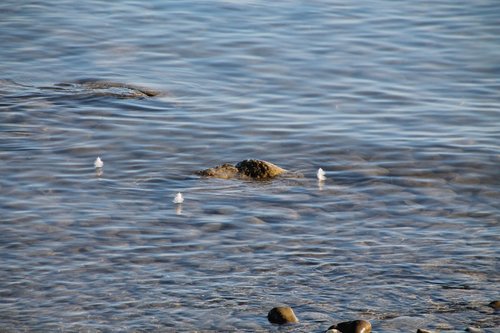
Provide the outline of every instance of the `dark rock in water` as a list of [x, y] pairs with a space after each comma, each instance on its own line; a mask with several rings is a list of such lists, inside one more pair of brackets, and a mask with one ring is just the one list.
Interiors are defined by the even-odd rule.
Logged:
[[498, 300], [496, 300], [491, 302], [487, 305], [490, 307], [496, 310], [500, 310], [500, 301]]
[[228, 179], [236, 177], [238, 173], [238, 169], [232, 165], [227, 163], [225, 163], [225, 164], [217, 166], [216, 167], [207, 169], [197, 172], [197, 174], [202, 176], [219, 178], [224, 179]]
[[269, 322], [276, 324], [282, 324], [295, 323], [299, 322], [292, 309], [293, 308], [287, 307], [275, 307], [269, 311], [267, 318], [268, 318]]
[[273, 178], [282, 174], [286, 171], [272, 163], [265, 161], [252, 159], [248, 159], [240, 162], [236, 164], [236, 168], [237, 168], [240, 174], [254, 179], [266, 179]]
[[225, 179], [236, 178], [263, 180], [271, 179], [277, 176], [284, 174], [287, 171], [272, 163], [261, 160], [250, 159], [242, 161], [236, 164], [236, 166], [227, 163], [197, 172], [198, 175]]
[[355, 321], [342, 322], [338, 324], [330, 326], [328, 330], [332, 330], [332, 333], [334, 329], [335, 330], [342, 332], [340, 333], [370, 333], [371, 331], [371, 323], [367, 321], [363, 320], [353, 320]]
[[475, 327], [468, 327], [464, 330], [467, 332], [476, 333], [481, 333], [484, 332], [480, 329]]

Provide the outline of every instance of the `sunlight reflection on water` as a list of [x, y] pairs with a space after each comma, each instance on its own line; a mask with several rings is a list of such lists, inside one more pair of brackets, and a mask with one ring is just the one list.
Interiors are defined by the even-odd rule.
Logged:
[[[496, 17], [499, 7], [493, 0], [476, 3], [441, 1], [426, 4], [367, 1], [347, 4], [331, 1], [265, 3], [258, 1], [110, 3], [95, 0], [76, 4], [68, 1], [19, 4], [0, 3], [0, 26], [6, 46], [0, 49], [0, 216], [1, 271], [0, 276], [0, 324], [5, 331], [167, 331], [171, 330], [260, 331], [279, 330], [266, 321], [267, 310], [279, 304], [292, 305], [302, 323], [284, 330], [319, 333], [337, 321], [360, 318], [370, 320], [375, 331], [460, 330], [472, 325], [494, 333], [498, 318], [487, 305], [498, 293], [498, 239], [499, 161], [498, 108], [500, 41]], [[199, 178], [194, 172], [226, 162], [235, 163], [247, 158], [266, 159], [302, 176], [261, 182]], [[179, 191], [186, 199], [181, 205], [171, 202]], [[327, 179], [318, 182], [317, 168], [325, 169]], [[131, 86], [161, 93], [153, 98]], [[93, 164], [98, 155], [106, 166], [95, 169]], [[92, 80], [114, 83], [96, 88]]]

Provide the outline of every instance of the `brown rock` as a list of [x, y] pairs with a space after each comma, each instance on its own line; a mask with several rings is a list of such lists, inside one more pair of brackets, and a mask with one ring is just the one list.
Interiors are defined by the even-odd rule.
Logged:
[[238, 169], [232, 165], [227, 163], [215, 167], [207, 169], [197, 172], [197, 174], [202, 176], [219, 178], [226, 179], [234, 178], [238, 173]]
[[428, 330], [422, 329], [417, 329], [417, 333], [433, 333], [433, 332]]
[[353, 320], [355, 321], [342, 322], [338, 324], [330, 326], [328, 330], [332, 330], [334, 329], [339, 331], [342, 333], [370, 333], [371, 331], [371, 323], [367, 321], [363, 320]]
[[491, 302], [487, 305], [490, 307], [496, 310], [500, 310], [500, 301], [498, 300], [496, 300]]
[[238, 178], [249, 178], [257, 180], [264, 180], [273, 178], [286, 172], [287, 171], [271, 163], [266, 161], [250, 159], [239, 162], [236, 166], [227, 163], [211, 168], [196, 172], [198, 175], [225, 179]]
[[250, 159], [239, 162], [236, 166], [240, 174], [254, 179], [266, 179], [273, 178], [284, 173], [286, 170], [283, 169], [270, 162], [259, 160]]
[[268, 318], [269, 322], [276, 324], [280, 324], [295, 323], [299, 322], [292, 309], [293, 308], [287, 307], [275, 307], [269, 311], [267, 318]]

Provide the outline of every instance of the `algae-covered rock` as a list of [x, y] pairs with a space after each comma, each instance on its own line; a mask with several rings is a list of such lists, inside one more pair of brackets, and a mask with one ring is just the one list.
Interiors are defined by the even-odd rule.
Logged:
[[267, 317], [268, 317], [269, 322], [282, 325], [282, 324], [295, 323], [299, 322], [299, 321], [291, 307], [274, 307], [274, 308], [270, 310]]
[[249, 159], [240, 162], [236, 164], [236, 168], [237, 168], [240, 174], [254, 179], [266, 179], [273, 178], [282, 174], [286, 171], [272, 163], [261, 160]]
[[239, 178], [246, 179], [265, 180], [274, 178], [285, 173], [287, 171], [279, 167], [272, 163], [266, 161], [253, 159], [249, 159], [237, 163], [236, 166], [226, 163], [215, 167], [199, 171], [196, 174], [207, 177], [211, 177], [224, 179]]
[[209, 177], [219, 178], [224, 179], [228, 179], [236, 177], [238, 173], [238, 169], [234, 166], [230, 164], [227, 163], [211, 168], [199, 171], [197, 174], [202, 176]]
[[365, 320], [353, 320], [355, 321], [342, 322], [338, 324], [330, 326], [328, 330], [337, 330], [343, 333], [370, 333], [371, 331], [371, 323]]

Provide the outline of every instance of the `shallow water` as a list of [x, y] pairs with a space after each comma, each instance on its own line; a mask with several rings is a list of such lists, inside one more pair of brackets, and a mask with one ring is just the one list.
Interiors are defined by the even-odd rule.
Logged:
[[[375, 332], [414, 332], [418, 328], [462, 332], [466, 326], [481, 327], [484, 332], [498, 332], [499, 314], [485, 306], [499, 294], [500, 104], [500, 27], [497, 19], [500, 6], [496, 1], [447, 1], [399, 3], [388, 1], [358, 1], [352, 4], [334, 1], [217, 1], [83, 2], [42, 0], [30, 2], [3, 1], [0, 5], [0, 194], [0, 331], [5, 332], [92, 332], [239, 331], [322, 332], [337, 320], [370, 319]], [[227, 162], [235, 163], [246, 158], [261, 158], [305, 176], [260, 182], [199, 178], [193, 172]], [[301, 323], [281, 329], [268, 323], [266, 315], [273, 305], [292, 305]], [[81, 84], [97, 80], [125, 84], [98, 89]], [[160, 94], [151, 97], [138, 94], [129, 85], [145, 87]], [[318, 183], [315, 170], [324, 168], [328, 180]], [[171, 203], [177, 191], [186, 197], [182, 206]], [[105, 163], [100, 173], [92, 164], [99, 155]]]

